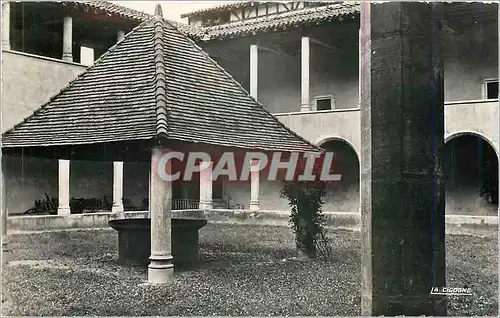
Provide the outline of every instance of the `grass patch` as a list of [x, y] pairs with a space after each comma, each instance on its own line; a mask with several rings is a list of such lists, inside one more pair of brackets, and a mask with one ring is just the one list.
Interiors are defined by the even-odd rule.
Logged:
[[[4, 314], [20, 316], [43, 315], [57, 316], [88, 315], [108, 316], [195, 315], [199, 316], [218, 315], [283, 316], [308, 315], [360, 315], [360, 233], [336, 230], [330, 232], [334, 253], [330, 261], [295, 259], [294, 235], [288, 228], [279, 227], [222, 225], [209, 224], [200, 231], [200, 249], [203, 265], [194, 270], [177, 271], [173, 286], [153, 286], [143, 284], [147, 278], [147, 269], [117, 265], [117, 233], [110, 230], [90, 230], [19, 234], [11, 236], [12, 261], [4, 273], [3, 294]], [[447, 285], [451, 287], [471, 287], [474, 293], [472, 297], [449, 298], [448, 306], [450, 315], [497, 315], [497, 243], [495, 238], [447, 236]]]

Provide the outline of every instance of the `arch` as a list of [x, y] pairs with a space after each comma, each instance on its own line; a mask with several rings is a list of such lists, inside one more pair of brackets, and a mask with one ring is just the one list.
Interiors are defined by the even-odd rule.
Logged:
[[[491, 139], [490, 139], [481, 132], [464, 130], [452, 133], [445, 138], [444, 148], [450, 156], [448, 156], [445, 170], [446, 176], [445, 180], [446, 198], [446, 213], [451, 215], [455, 214], [478, 215], [491, 215], [498, 212], [498, 166], [499, 156], [495, 146]], [[475, 148], [477, 143], [477, 147], [482, 144], [481, 148]]]
[[358, 151], [352, 142], [347, 139], [343, 137], [337, 136], [321, 136], [313, 143], [316, 145], [321, 147], [321, 145], [330, 141], [338, 141], [346, 143], [356, 155], [359, 163], [361, 158]]
[[444, 143], [445, 145], [449, 142], [459, 137], [466, 136], [473, 136], [481, 138], [483, 140], [490, 145], [495, 152], [497, 156], [497, 159], [500, 159], [500, 155], [498, 150], [496, 146], [490, 138], [489, 138], [485, 135], [478, 132], [472, 131], [466, 130], [468, 131], [461, 131], [455, 132], [446, 137], [445, 138]]

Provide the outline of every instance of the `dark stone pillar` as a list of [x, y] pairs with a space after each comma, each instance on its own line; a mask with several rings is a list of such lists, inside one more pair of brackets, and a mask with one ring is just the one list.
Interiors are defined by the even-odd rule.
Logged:
[[362, 6], [361, 23], [362, 53], [361, 153], [362, 239], [362, 315], [446, 315], [445, 297], [433, 298], [429, 295], [432, 286], [445, 287], [444, 215], [445, 211], [444, 186], [441, 167], [444, 138], [444, 106], [443, 69], [441, 57], [441, 35], [440, 4], [403, 2], [378, 4], [368, 4], [364, 2]]

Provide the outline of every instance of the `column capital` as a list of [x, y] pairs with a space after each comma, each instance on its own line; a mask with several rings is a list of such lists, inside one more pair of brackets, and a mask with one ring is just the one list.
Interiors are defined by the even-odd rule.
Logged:
[[260, 168], [261, 161], [258, 159], [252, 159], [250, 162], [250, 171], [260, 171], [261, 167]]

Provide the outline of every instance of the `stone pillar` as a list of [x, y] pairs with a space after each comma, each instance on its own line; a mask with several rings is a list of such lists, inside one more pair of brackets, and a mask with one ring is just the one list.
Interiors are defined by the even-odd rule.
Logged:
[[113, 201], [112, 212], [119, 213], [123, 214], [124, 210], [123, 203], [123, 162], [113, 162]]
[[212, 209], [213, 207], [212, 190], [213, 182], [211, 178], [212, 174], [213, 162], [207, 162], [205, 161], [200, 164], [200, 198], [199, 209]]
[[431, 287], [445, 287], [445, 253], [444, 249], [445, 209], [444, 185], [442, 171], [444, 136], [444, 98], [443, 67], [440, 50], [442, 44], [439, 20], [440, 3], [397, 2], [378, 4], [362, 3], [361, 16], [362, 36], [361, 168], [362, 192], [361, 228], [362, 238], [362, 315], [381, 316], [395, 316], [446, 315], [446, 297], [430, 297]]
[[6, 265], [9, 261], [8, 239], [7, 232], [7, 221], [8, 213], [6, 201], [5, 175], [5, 169], [4, 158], [0, 157], [1, 161], [0, 178], [0, 196], [2, 218], [1, 219], [1, 253], [2, 265]]
[[[162, 180], [158, 172], [159, 168], [163, 169], [165, 167], [158, 167], [158, 163], [165, 152], [159, 147], [152, 148], [150, 179], [150, 201], [151, 237], [151, 250], [150, 263], [148, 267], [148, 283], [169, 283], [173, 281], [174, 277], [174, 273], [173, 258], [171, 254], [171, 211], [172, 185], [171, 181]], [[166, 171], [171, 174], [171, 160], [166, 163]]]
[[2, 4], [2, 50], [9, 50], [11, 49], [10, 42], [10, 12], [11, 14], [10, 6], [10, 2], [5, 0]]
[[309, 92], [310, 86], [310, 41], [309, 37], [304, 36], [301, 40], [301, 111], [311, 111], [310, 102], [310, 94]]
[[125, 36], [125, 32], [121, 30], [117, 31], [117, 42], [119, 42], [123, 40]]
[[251, 45], [250, 48], [250, 95], [255, 99], [259, 98], [258, 97], [258, 46], [256, 45]]
[[70, 200], [70, 195], [69, 191], [70, 187], [70, 160], [59, 159], [59, 182], [58, 211], [58, 215], [70, 215], [70, 208], [69, 204]]
[[[498, 72], [499, 84], [500, 82], [500, 39], [497, 46], [498, 50]], [[497, 122], [500, 123], [500, 91], [498, 96], [499, 102], [497, 114], [498, 118]], [[497, 146], [500, 153], [500, 127], [498, 127], [498, 139], [497, 137], [498, 142]], [[500, 34], [500, 18], [497, 18], [498, 34]], [[500, 220], [500, 204], [498, 204], [497, 207], [498, 211], [497, 212], [497, 216]], [[498, 5], [498, 13], [497, 17], [500, 17], [500, 2]], [[497, 243], [498, 242], [500, 242], [500, 231], [498, 231]], [[500, 198], [500, 185], [498, 188], [499, 193], [498, 194], [498, 198]], [[498, 169], [499, 177], [497, 180], [500, 180], [500, 169]], [[499, 284], [497, 293], [500, 293], [500, 284]], [[500, 270], [498, 276], [499, 282], [500, 280]]]
[[251, 163], [250, 171], [251, 171], [250, 177], [251, 181], [251, 191], [250, 210], [260, 210], [259, 193], [260, 189], [259, 188], [260, 165], [260, 160], [253, 160]]
[[[358, 107], [361, 108], [361, 102], [362, 94], [361, 96], [362, 86], [362, 66], [363, 68], [362, 61], [362, 39], [361, 26], [358, 33], [358, 42], [359, 40], [358, 47], [358, 81]], [[359, 160], [359, 172], [360, 170], [359, 179], [359, 197], [358, 212], [361, 213], [362, 205], [362, 190], [361, 192], [362, 184], [361, 169], [361, 160]]]
[[151, 218], [151, 199], [152, 197], [151, 192], [152, 176], [151, 171], [149, 171], [148, 182], [149, 180], [148, 187], [148, 218]]
[[66, 16], [65, 18], [64, 16], [63, 35], [63, 51], [62, 60], [71, 62], [73, 61], [72, 48], [73, 41], [72, 38], [72, 21], [73, 23], [72, 17]]
[[360, 27], [358, 34], [358, 42], [359, 40], [358, 49], [358, 106], [360, 109], [361, 105], [361, 89], [362, 85], [361, 78], [362, 74], [361, 68], [362, 70], [361, 53], [362, 55], [361, 49], [362, 51], [361, 36], [361, 29]]

